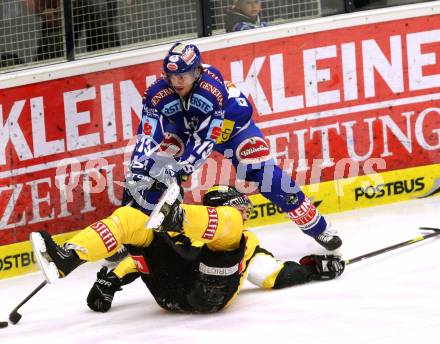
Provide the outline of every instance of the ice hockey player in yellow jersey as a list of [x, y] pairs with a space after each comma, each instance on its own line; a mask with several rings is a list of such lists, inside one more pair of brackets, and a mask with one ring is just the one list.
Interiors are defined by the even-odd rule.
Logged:
[[110, 216], [87, 227], [61, 246], [55, 243], [47, 232], [31, 232], [31, 240], [37, 260], [48, 282], [53, 283], [59, 278], [66, 276], [84, 262], [95, 261], [112, 256], [124, 245], [130, 254], [111, 271], [104, 267], [100, 270], [87, 298], [87, 304], [94, 311], [105, 312], [110, 309], [114, 295], [123, 286], [140, 276], [161, 308], [176, 312], [206, 313], [219, 311], [231, 303], [240, 290], [245, 279], [262, 288], [278, 289], [308, 282], [333, 279], [344, 271], [344, 263], [339, 256], [331, 255], [310, 255], [302, 258], [299, 263], [291, 261], [281, 262], [261, 246], [255, 233], [245, 230], [243, 223], [252, 209], [251, 201], [232, 186], [215, 186], [209, 189], [204, 196], [202, 205], [181, 204], [180, 186], [173, 184], [164, 194], [150, 217], [139, 210], [128, 206], [119, 207]]

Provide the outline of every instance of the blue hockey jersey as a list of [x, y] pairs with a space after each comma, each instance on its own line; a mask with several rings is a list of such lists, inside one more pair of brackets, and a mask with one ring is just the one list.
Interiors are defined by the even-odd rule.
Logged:
[[146, 90], [143, 103], [142, 119], [138, 131], [138, 140], [133, 154], [131, 167], [136, 173], [147, 174], [154, 161], [149, 161], [152, 154], [173, 145], [173, 155], [179, 162], [182, 172], [189, 175], [203, 163], [212, 151], [216, 143], [223, 143], [247, 126], [252, 116], [252, 108], [245, 97], [236, 86], [229, 82], [225, 82], [221, 74], [214, 66], [204, 66], [202, 74], [189, 95], [184, 99], [176, 93], [165, 78], [159, 79]]

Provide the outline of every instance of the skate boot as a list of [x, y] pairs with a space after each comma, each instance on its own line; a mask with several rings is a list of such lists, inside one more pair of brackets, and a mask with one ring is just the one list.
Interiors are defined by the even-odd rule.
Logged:
[[337, 234], [336, 230], [333, 229], [330, 224], [328, 224], [326, 229], [320, 234], [318, 236], [314, 237], [315, 241], [317, 242], [326, 249], [330, 251], [338, 249], [342, 244], [342, 240], [341, 239]]
[[161, 197], [152, 212], [147, 222], [146, 227], [154, 230], [158, 232], [166, 232], [170, 231], [177, 232], [181, 232], [183, 229], [184, 210], [180, 206], [182, 198], [182, 192], [181, 187], [176, 183], [172, 183]]
[[31, 232], [30, 239], [32, 245], [35, 257], [48, 283], [53, 283], [60, 278], [67, 276], [68, 274], [85, 261], [81, 260], [73, 249], [69, 249], [58, 245], [47, 232], [42, 231], [40, 232]]

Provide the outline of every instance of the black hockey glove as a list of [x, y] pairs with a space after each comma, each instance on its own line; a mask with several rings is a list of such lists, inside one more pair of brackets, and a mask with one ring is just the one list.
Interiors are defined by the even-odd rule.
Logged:
[[[165, 215], [164, 219], [162, 223], [156, 231], [161, 232], [170, 232], [168, 231], [177, 232], [183, 232], [183, 223], [185, 216], [185, 212], [181, 206], [181, 202], [179, 198], [170, 206], [166, 204], [162, 207], [161, 212]], [[180, 191], [180, 197], [183, 198], [183, 188], [179, 185]]]
[[341, 275], [345, 268], [345, 263], [340, 256], [332, 255], [309, 255], [300, 259], [299, 263], [310, 268], [312, 272], [310, 279], [319, 281], [320, 280], [328, 280], [333, 279]]
[[87, 299], [87, 304], [92, 311], [101, 312], [107, 312], [111, 307], [114, 295], [117, 291], [121, 290], [122, 281], [111, 271], [109, 273], [107, 267], [103, 267], [97, 274], [97, 279], [89, 292]]

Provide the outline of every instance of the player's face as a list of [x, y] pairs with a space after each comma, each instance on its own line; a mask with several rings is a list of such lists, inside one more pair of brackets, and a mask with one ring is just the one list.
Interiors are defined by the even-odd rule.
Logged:
[[240, 11], [245, 15], [253, 18], [257, 17], [261, 10], [261, 1], [259, 0], [242, 0], [238, 2], [237, 6]]
[[179, 96], [184, 97], [188, 95], [192, 89], [193, 86], [196, 79], [196, 75], [193, 71], [189, 71], [191, 72], [176, 74], [169, 74], [168, 77], [169, 82]]

